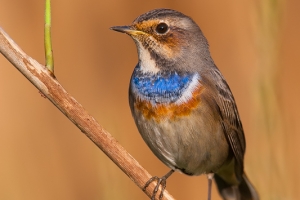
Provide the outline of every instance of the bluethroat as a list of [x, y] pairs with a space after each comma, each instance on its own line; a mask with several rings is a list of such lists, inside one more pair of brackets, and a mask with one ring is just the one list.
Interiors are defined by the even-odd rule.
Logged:
[[132, 114], [140, 134], [153, 153], [172, 170], [161, 178], [154, 177], [146, 183], [145, 188], [153, 181], [157, 180], [157, 186], [153, 193], [152, 199], [155, 199], [158, 187], [162, 185], [162, 191], [159, 196], [160, 200], [163, 195], [163, 190], [166, 186], [166, 180], [175, 170], [191, 176], [204, 174], [208, 174], [208, 199], [211, 199], [211, 190], [212, 178], [216, 183], [220, 194], [224, 200], [259, 200], [258, 194], [244, 172], [245, 137], [235, 101], [230, 88], [211, 57], [208, 43], [198, 25], [189, 17], [177, 11], [169, 9], [155, 9], [140, 16], [133, 21], [132, 25], [111, 27], [111, 29], [129, 35], [135, 42], [138, 52], [138, 63], [134, 70], [130, 81], [129, 94], [129, 101]]

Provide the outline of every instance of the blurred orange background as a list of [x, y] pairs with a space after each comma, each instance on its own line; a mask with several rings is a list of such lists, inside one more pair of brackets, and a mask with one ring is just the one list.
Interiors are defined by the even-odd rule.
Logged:
[[[137, 61], [137, 55], [134, 43], [128, 36], [110, 31], [109, 26], [130, 24], [138, 15], [155, 8], [165, 7], [178, 10], [190, 16], [198, 23], [209, 42], [213, 58], [230, 85], [236, 100], [244, 127], [247, 141], [247, 148], [245, 160], [245, 169], [250, 179], [257, 188], [263, 200], [286, 199], [300, 199], [300, 156], [300, 133], [300, 77], [300, 38], [300, 1], [295, 0], [230, 1], [163, 1], [124, 1], [120, 0], [104, 1], [52, 1], [52, 36], [56, 77], [69, 93], [75, 97], [96, 119], [107, 130], [153, 175], [163, 176], [169, 169], [154, 156], [142, 140], [135, 126], [129, 110], [127, 93], [130, 76]], [[81, 200], [148, 199], [139, 188], [110, 161], [101, 151], [46, 99], [41, 96], [35, 87], [2, 56], [0, 57], [0, 199], [7, 200]], [[0, 0], [0, 25], [25, 52], [44, 65], [43, 31], [44, 1], [38, 0]], [[167, 190], [177, 199], [199, 200], [207, 197], [207, 176], [189, 177], [176, 172], [168, 179]], [[214, 185], [213, 200], [220, 199]]]

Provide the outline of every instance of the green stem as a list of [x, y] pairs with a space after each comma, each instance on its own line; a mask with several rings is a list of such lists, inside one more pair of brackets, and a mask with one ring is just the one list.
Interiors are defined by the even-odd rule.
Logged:
[[54, 72], [54, 65], [52, 48], [51, 39], [51, 0], [45, 0], [45, 19], [44, 36], [44, 42], [45, 52], [46, 66], [53, 74]]

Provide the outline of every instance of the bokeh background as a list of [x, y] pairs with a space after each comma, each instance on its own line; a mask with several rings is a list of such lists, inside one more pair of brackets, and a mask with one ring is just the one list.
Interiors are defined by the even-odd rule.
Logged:
[[[136, 47], [128, 36], [110, 31], [109, 26], [129, 24], [139, 15], [151, 9], [162, 7], [166, 7], [178, 10], [192, 17], [200, 26], [209, 41], [213, 58], [230, 85], [236, 100], [244, 127], [247, 141], [247, 148], [245, 160], [245, 169], [249, 177], [260, 193], [262, 200], [291, 200], [300, 199], [300, 150], [299, 146], [300, 138], [300, 67], [300, 25], [300, 0], [215, 1], [177, 0], [132, 1], [116, 0], [107, 1], [93, 0], [82, 1], [62, 0], [52, 2], [52, 34], [55, 64], [55, 75], [61, 83], [98, 121], [108, 131], [153, 175], [163, 176], [169, 170], [150, 151], [141, 138], [131, 117], [127, 97], [129, 78], [137, 60]], [[83, 134], [27, 81], [4, 57], [0, 54], [0, 200], [83, 200], [148, 199], [129, 178], [125, 175]], [[0, 0], [0, 25], [25, 52], [41, 63], [44, 63], [43, 36], [43, 23], [44, 1], [38, 0]], [[190, 177], [175, 172], [168, 180], [167, 190], [177, 199], [192, 200], [207, 199], [207, 183], [206, 176]], [[213, 200], [220, 199], [214, 186]]]

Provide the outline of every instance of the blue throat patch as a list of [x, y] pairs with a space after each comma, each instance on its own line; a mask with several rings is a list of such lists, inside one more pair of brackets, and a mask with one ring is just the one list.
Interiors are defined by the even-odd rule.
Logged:
[[145, 73], [142, 72], [139, 65], [135, 69], [132, 76], [131, 81], [131, 86], [134, 90], [133, 91], [138, 93], [138, 96], [142, 97], [152, 102], [159, 103], [170, 103], [174, 102], [181, 97], [182, 94], [189, 85], [192, 80], [195, 73], [178, 73], [174, 71], [166, 71], [158, 72], [157, 74]]

